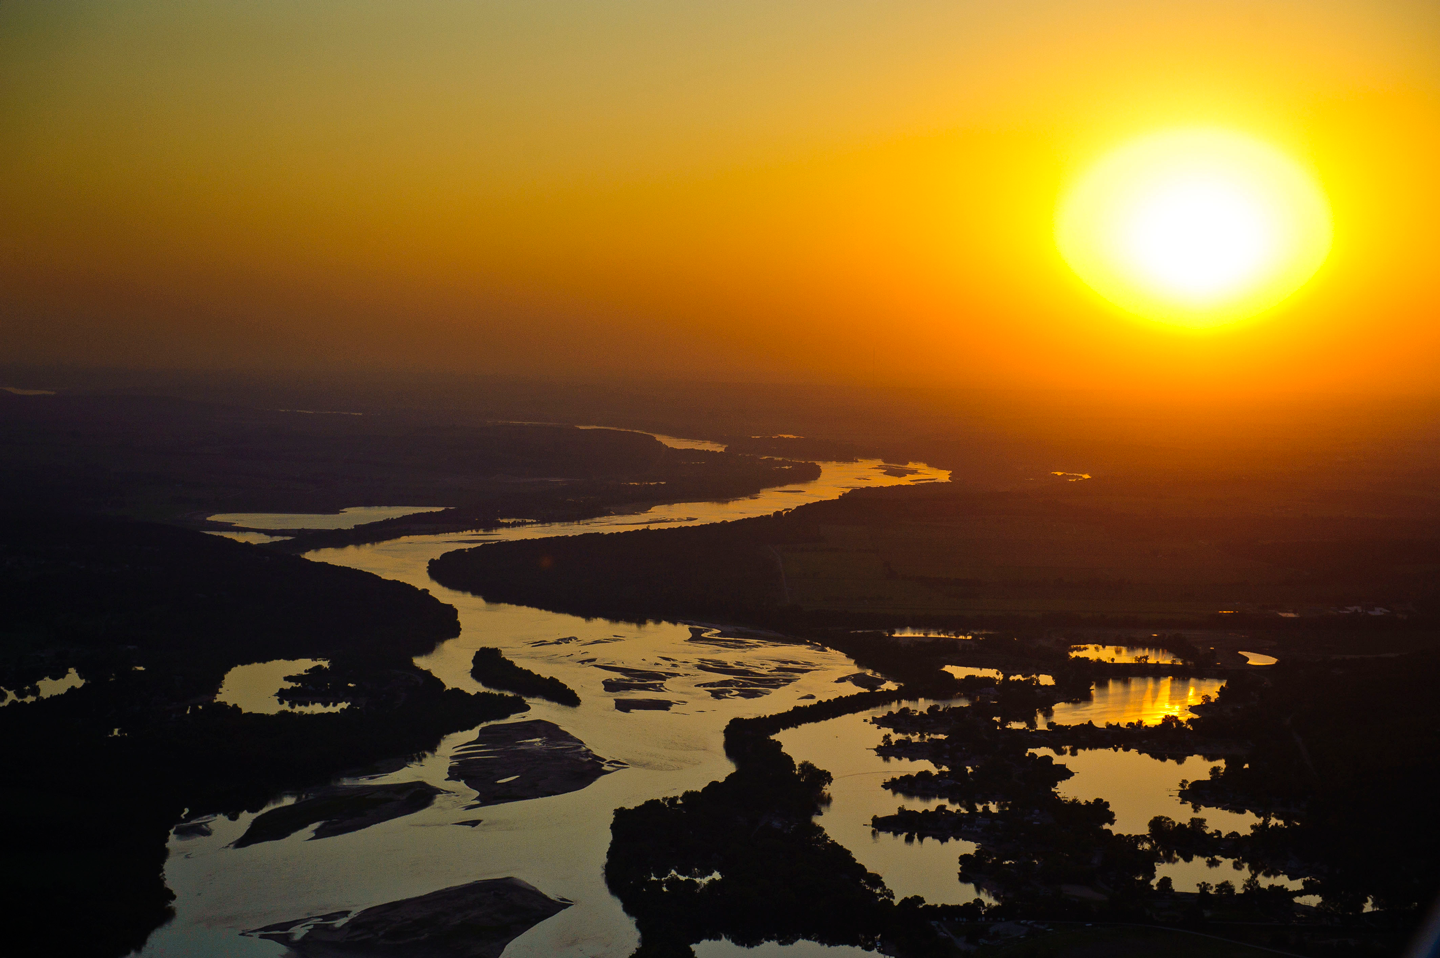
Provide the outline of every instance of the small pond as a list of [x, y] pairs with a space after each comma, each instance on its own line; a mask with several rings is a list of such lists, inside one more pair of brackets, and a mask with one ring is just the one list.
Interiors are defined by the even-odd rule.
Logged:
[[768, 942], [752, 948], [743, 947], [722, 939], [696, 943], [693, 948], [698, 958], [855, 958], [859, 956], [874, 956], [876, 952], [853, 946], [831, 946], [809, 941], [798, 941], [791, 944]]
[[298, 674], [318, 665], [327, 664], [322, 659], [295, 659], [291, 660], [274, 660], [234, 667], [225, 676], [214, 700], [236, 706], [247, 712], [271, 714], [289, 711], [310, 713], [339, 711], [346, 705], [313, 705], [293, 706], [281, 702], [276, 696], [279, 691], [294, 684], [287, 681], [286, 677]]
[[1183, 660], [1165, 649], [1144, 646], [1088, 644], [1070, 647], [1072, 657], [1112, 663], [1122, 663], [1181, 664]]
[[31, 696], [19, 696], [13, 691], [0, 689], [0, 707], [16, 703], [24, 703], [52, 697], [82, 686], [86, 683], [72, 667], [64, 677], [40, 679], [36, 683], [38, 694]]

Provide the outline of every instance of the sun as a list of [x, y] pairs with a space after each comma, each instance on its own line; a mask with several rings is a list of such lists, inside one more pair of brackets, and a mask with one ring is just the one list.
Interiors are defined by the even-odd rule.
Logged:
[[1196, 329], [1220, 326], [1257, 315], [1285, 300], [1314, 275], [1329, 253], [1332, 232], [1328, 202], [1316, 179], [1297, 163], [1260, 140], [1224, 130], [1190, 129], [1151, 134], [1113, 150], [1077, 179], [1058, 204], [1055, 231], [1059, 251], [1074, 271], [1101, 296], [1130, 313], [1153, 320]]

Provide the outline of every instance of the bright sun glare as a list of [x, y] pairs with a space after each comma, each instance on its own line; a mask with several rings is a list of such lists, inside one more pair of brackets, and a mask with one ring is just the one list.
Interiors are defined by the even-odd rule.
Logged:
[[1315, 178], [1282, 153], [1252, 138], [1220, 130], [1181, 130], [1147, 136], [1114, 150], [1078, 179], [1062, 199], [1057, 212], [1056, 237], [1062, 255], [1077, 274], [1105, 298], [1128, 311], [1147, 318], [1193, 328], [1213, 327], [1253, 316], [1283, 301], [1313, 275], [1328, 254], [1332, 234], [1328, 204]]

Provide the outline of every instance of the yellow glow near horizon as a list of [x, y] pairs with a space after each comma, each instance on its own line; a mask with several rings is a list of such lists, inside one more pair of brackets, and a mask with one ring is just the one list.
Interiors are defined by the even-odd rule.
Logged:
[[1056, 239], [1063, 257], [1081, 278], [1107, 300], [1141, 317], [1191, 328], [1209, 328], [1248, 318], [1279, 304], [1310, 279], [1325, 259], [1332, 239], [1328, 202], [1315, 179], [1291, 159], [1260, 141], [1227, 131], [1200, 129], [1159, 133], [1128, 143], [1099, 160], [1063, 197], [1057, 212]]

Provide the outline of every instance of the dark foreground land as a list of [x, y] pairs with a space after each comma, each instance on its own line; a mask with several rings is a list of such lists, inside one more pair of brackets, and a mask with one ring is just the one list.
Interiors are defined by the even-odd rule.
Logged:
[[[309, 793], [312, 803], [288, 814], [335, 822], [334, 832], [430, 800], [427, 794], [347, 796], [326, 793], [322, 788], [340, 774], [432, 750], [444, 735], [526, 709], [519, 697], [452, 690], [410, 662], [459, 630], [454, 610], [416, 589], [354, 570], [332, 567], [183, 529], [117, 520], [54, 516], [7, 520], [0, 531], [1, 686], [23, 692], [38, 680], [75, 671], [86, 684], [54, 698], [0, 708], [0, 896], [5, 902], [7, 955], [121, 955], [139, 946], [168, 917], [171, 895], [162, 878], [168, 834], [184, 815], [201, 829], [207, 816], [258, 810], [285, 791]], [[347, 708], [329, 714], [252, 714], [212, 700], [225, 673], [234, 665], [276, 658], [324, 658], [346, 688]], [[272, 824], [284, 832], [300, 825], [257, 820], [251, 840], [264, 840]]]

